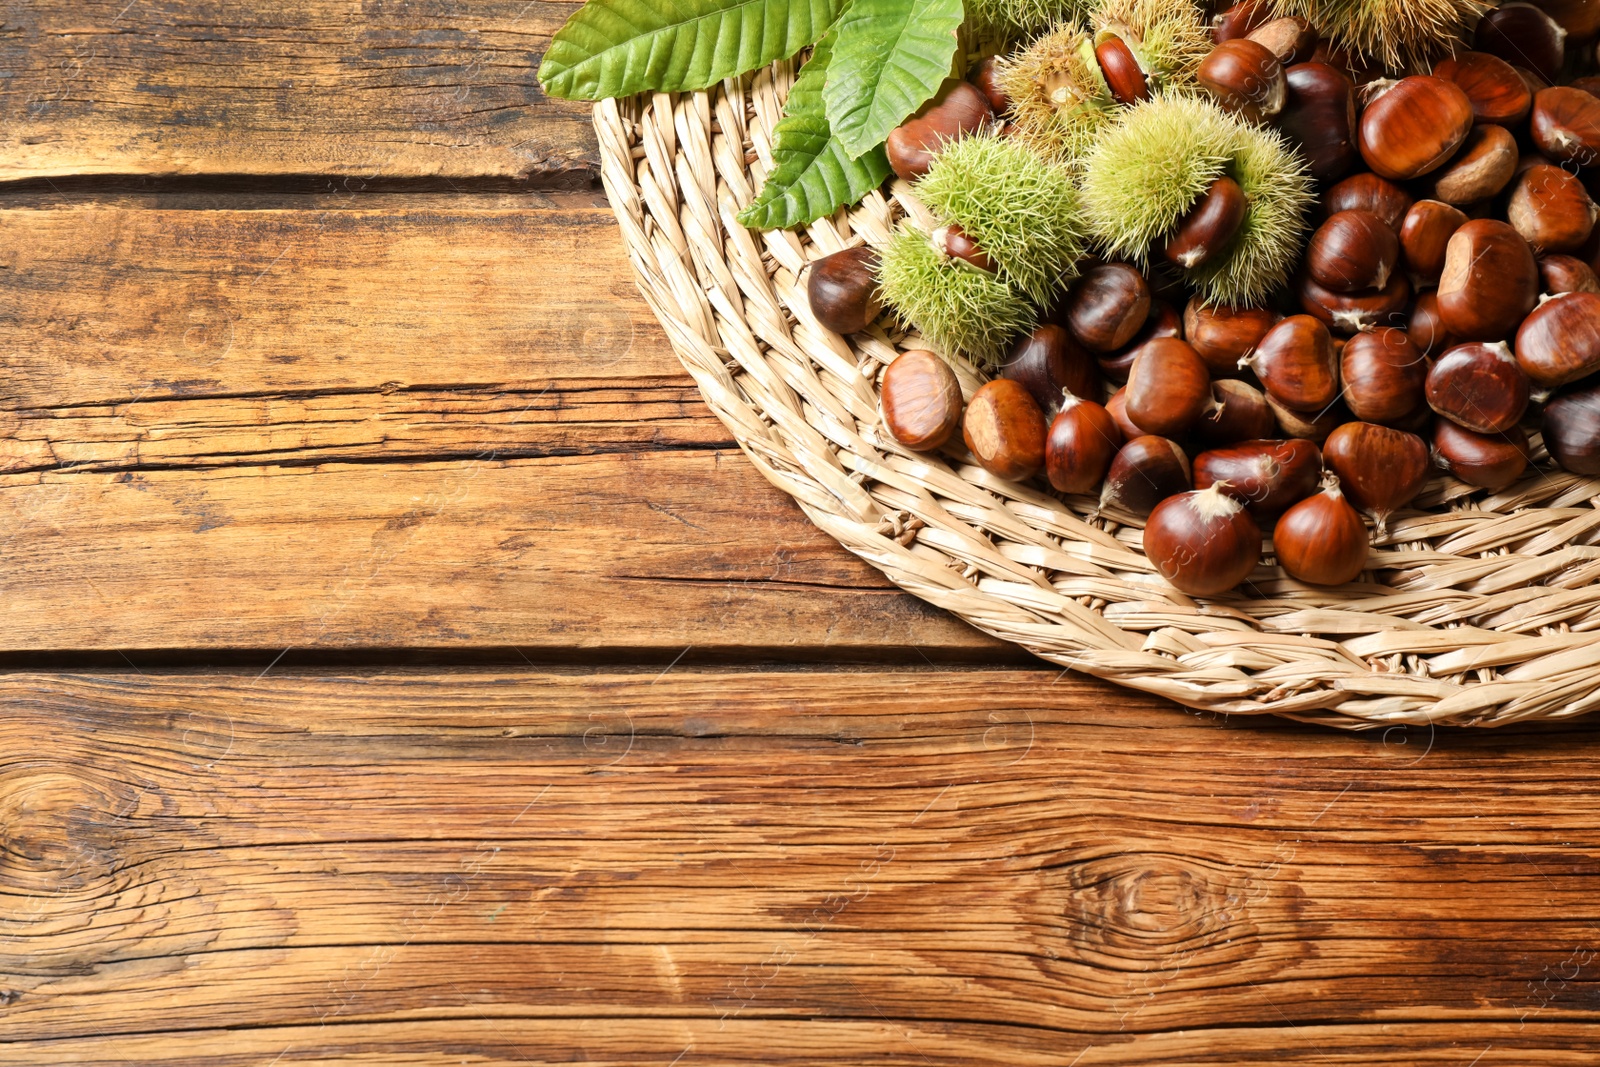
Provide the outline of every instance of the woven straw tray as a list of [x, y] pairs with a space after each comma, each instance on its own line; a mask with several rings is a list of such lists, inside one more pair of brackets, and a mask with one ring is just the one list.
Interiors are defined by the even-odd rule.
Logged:
[[[1140, 519], [997, 479], [972, 463], [957, 443], [935, 456], [909, 452], [886, 435], [876, 399], [880, 372], [903, 348], [928, 347], [884, 318], [867, 333], [842, 340], [811, 317], [802, 274], [808, 261], [858, 243], [882, 246], [902, 214], [921, 210], [902, 186], [798, 232], [752, 233], [734, 219], [759, 188], [794, 65], [786, 62], [703, 93], [642, 96], [595, 106], [603, 179], [643, 293], [709, 405], [768, 479], [795, 499], [813, 522], [909, 592], [1049, 661], [1199, 708], [1234, 714], [1271, 714], [1351, 728], [1428, 723], [1481, 725], [1576, 716], [1600, 704], [1600, 512], [1600, 481], [1555, 470], [1534, 436], [1536, 469], [1510, 489], [1487, 496], [1442, 474], [1375, 539], [1369, 568], [1356, 584], [1332, 590], [1301, 585], [1274, 566], [1270, 554], [1238, 592], [1212, 600], [1193, 600], [1166, 585], [1140, 551]], [[968, 396], [983, 381], [979, 372], [954, 360]]]

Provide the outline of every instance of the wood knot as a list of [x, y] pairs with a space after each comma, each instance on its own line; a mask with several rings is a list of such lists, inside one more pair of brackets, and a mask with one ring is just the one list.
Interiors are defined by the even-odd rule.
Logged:
[[20, 891], [59, 891], [84, 887], [103, 881], [111, 872], [118, 852], [119, 824], [138, 802], [137, 792], [129, 784], [94, 780], [62, 768], [32, 768], [0, 777], [0, 881], [0, 885]]

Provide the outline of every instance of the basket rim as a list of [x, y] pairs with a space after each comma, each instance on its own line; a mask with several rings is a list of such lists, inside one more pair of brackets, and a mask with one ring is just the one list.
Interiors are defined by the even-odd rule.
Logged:
[[[1268, 714], [1350, 729], [1429, 724], [1487, 726], [1576, 717], [1600, 705], [1600, 594], [1600, 480], [1536, 468], [1515, 487], [1488, 495], [1438, 473], [1415, 508], [1399, 514], [1371, 550], [1377, 563], [1355, 586], [1331, 591], [1300, 585], [1264, 561], [1248, 584], [1257, 595], [1193, 600], [1159, 580], [1137, 544], [1140, 520], [997, 479], [965, 459], [959, 446], [931, 455], [908, 452], [881, 430], [876, 380], [901, 347], [935, 348], [875, 326], [849, 339], [830, 333], [812, 318], [801, 278], [808, 261], [851, 245], [885, 243], [900, 217], [921, 210], [903, 183], [797, 231], [748, 232], [735, 219], [770, 167], [772, 134], [796, 67], [789, 59], [705, 91], [602, 100], [594, 108], [602, 181], [642, 294], [707, 403], [766, 479], [794, 498], [811, 521], [902, 589], [1044, 659], [1196, 708], [1227, 714]], [[946, 354], [968, 394], [984, 379], [974, 367]]]

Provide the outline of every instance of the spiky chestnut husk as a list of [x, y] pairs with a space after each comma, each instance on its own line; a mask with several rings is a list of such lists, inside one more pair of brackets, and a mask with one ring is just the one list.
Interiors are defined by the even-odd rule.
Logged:
[[1033, 36], [1058, 23], [1081, 20], [1090, 8], [1092, 0], [966, 0], [965, 13], [969, 25], [979, 37], [1001, 42], [1009, 42]]
[[1341, 49], [1376, 61], [1393, 72], [1427, 72], [1433, 60], [1461, 49], [1480, 18], [1499, 3], [1485, 0], [1271, 0], [1276, 15], [1300, 15], [1310, 20], [1322, 36]]
[[946, 353], [958, 353], [991, 368], [1001, 364], [1014, 336], [1032, 329], [1038, 322], [1037, 311], [1028, 300], [998, 276], [949, 258], [934, 247], [930, 237], [906, 222], [881, 251], [879, 272], [880, 288], [885, 301], [922, 334], [923, 338]]
[[1017, 128], [1016, 137], [1041, 154], [1068, 163], [1080, 158], [1092, 144], [1096, 135], [1113, 119], [1117, 107], [1098, 65], [1091, 35], [1075, 22], [1058, 25], [1021, 50], [996, 61], [996, 79], [1011, 101], [1010, 118]]
[[1248, 205], [1243, 225], [1227, 249], [1201, 267], [1184, 273], [1207, 304], [1253, 304], [1287, 281], [1304, 235], [1304, 216], [1312, 201], [1312, 181], [1304, 163], [1277, 133], [1252, 126], [1203, 99], [1168, 93], [1126, 110], [1118, 122], [1101, 137], [1085, 163], [1082, 185], [1083, 212], [1088, 229], [1112, 257], [1147, 263], [1151, 249], [1167, 235], [1219, 177], [1227, 174], [1242, 186]]
[[1139, 62], [1152, 92], [1194, 84], [1196, 69], [1214, 45], [1209, 30], [1201, 20], [1199, 7], [1190, 0], [1100, 0], [1091, 16], [1095, 44], [1112, 35], [1121, 36]]
[[1079, 195], [1069, 172], [1019, 142], [991, 132], [966, 137], [943, 148], [928, 173], [915, 183], [916, 196], [942, 222], [955, 222], [998, 266], [1001, 276], [1039, 305], [1045, 304], [1076, 275], [1074, 265], [1084, 251], [1085, 232], [1079, 209]]

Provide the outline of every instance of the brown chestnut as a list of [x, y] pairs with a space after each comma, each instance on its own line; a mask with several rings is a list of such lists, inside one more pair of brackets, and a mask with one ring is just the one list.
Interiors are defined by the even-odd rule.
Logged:
[[1359, 129], [1359, 144], [1362, 155], [1374, 172], [1392, 180], [1408, 180], [1425, 175], [1445, 164], [1465, 141], [1473, 125], [1472, 104], [1464, 91], [1452, 82], [1426, 75], [1408, 76], [1371, 102], [1362, 114]]
[[1411, 294], [1409, 281], [1402, 272], [1393, 272], [1386, 287], [1381, 290], [1347, 294], [1337, 293], [1322, 286], [1306, 273], [1299, 278], [1297, 292], [1302, 308], [1336, 333], [1349, 336], [1364, 330], [1386, 325], [1399, 326], [1404, 324], [1404, 313]]
[[1574, 251], [1582, 247], [1592, 232], [1600, 211], [1579, 179], [1559, 166], [1536, 164], [1523, 171], [1513, 187], [1507, 207], [1507, 220], [1537, 253]]
[[1223, 110], [1238, 114], [1248, 121], [1258, 123], [1272, 119], [1282, 111], [1286, 100], [1287, 86], [1283, 64], [1266, 46], [1248, 38], [1236, 38], [1218, 45], [1200, 64], [1196, 74], [1197, 81]]
[[1342, 404], [1331, 405], [1319, 412], [1299, 412], [1285, 406], [1271, 396], [1267, 396], [1267, 402], [1274, 416], [1280, 436], [1322, 444], [1337, 427], [1351, 420], [1351, 415]]
[[1247, 34], [1246, 38], [1267, 47], [1285, 68], [1310, 61], [1320, 40], [1317, 31], [1307, 18], [1296, 16], [1285, 16], [1268, 21]]
[[1600, 384], [1560, 396], [1545, 405], [1542, 422], [1543, 441], [1551, 456], [1565, 471], [1584, 476], [1600, 476]]
[[1194, 428], [1210, 401], [1210, 378], [1204, 363], [1186, 341], [1168, 338], [1152, 342], [1135, 362], [1131, 370], [1127, 387], [1126, 412], [1131, 421], [1151, 433], [1166, 437], [1181, 438]]
[[1428, 369], [1427, 360], [1405, 331], [1392, 328], [1381, 328], [1355, 336], [1347, 343], [1341, 356], [1341, 373], [1345, 404], [1359, 420], [1381, 424], [1391, 424], [1407, 418], [1425, 403], [1425, 385]]
[[1531, 111], [1533, 94], [1515, 68], [1499, 57], [1486, 53], [1468, 51], [1446, 59], [1435, 66], [1432, 74], [1456, 84], [1464, 91], [1471, 102], [1475, 122], [1515, 127], [1523, 122]]
[[1432, 188], [1434, 198], [1455, 205], [1469, 205], [1497, 195], [1510, 183], [1517, 170], [1519, 154], [1515, 138], [1509, 130], [1497, 125], [1480, 125], [1474, 127], [1458, 152], [1445, 167], [1435, 172]]
[[1254, 440], [1202, 453], [1195, 458], [1193, 465], [1194, 486], [1203, 490], [1219, 483], [1224, 484], [1224, 492], [1243, 502], [1256, 518], [1265, 519], [1275, 516], [1316, 490], [1320, 480], [1323, 464], [1321, 453], [1316, 444], [1308, 440]]
[[853, 247], [821, 258], [812, 263], [807, 280], [807, 292], [812, 313], [825, 327], [839, 334], [852, 334], [862, 331], [876, 319], [881, 311], [877, 275], [879, 256], [869, 247]]
[[945, 361], [929, 351], [912, 350], [899, 355], [884, 371], [880, 399], [886, 427], [894, 440], [915, 451], [932, 451], [942, 446], [950, 439], [962, 421], [963, 397], [958, 379]]
[[1276, 432], [1277, 423], [1266, 396], [1254, 386], [1236, 379], [1219, 379], [1212, 382], [1212, 401], [1197, 427], [1197, 437], [1208, 446], [1232, 444], [1243, 441], [1269, 438]]
[[982, 92], [996, 116], [1010, 111], [1011, 102], [1009, 97], [1001, 86], [998, 74], [996, 57], [991, 56], [981, 60], [968, 71], [967, 80]]
[[1245, 37], [1273, 17], [1269, 4], [1264, 0], [1244, 0], [1219, 12], [1212, 21], [1211, 28], [1213, 42], [1219, 44], [1235, 39]]
[[1100, 395], [1095, 363], [1063, 327], [1046, 323], [1018, 339], [1001, 370], [1001, 376], [1024, 385], [1048, 418], [1063, 404], [1063, 396], [1067, 393], [1086, 399]]
[[1399, 239], [1414, 286], [1435, 285], [1442, 274], [1448, 242], [1455, 232], [1468, 221], [1467, 216], [1456, 207], [1438, 200], [1421, 200], [1413, 205], [1402, 223]]
[[1184, 312], [1184, 335], [1214, 376], [1237, 376], [1239, 363], [1283, 317], [1275, 311], [1263, 308], [1250, 308], [1225, 305], [1205, 306], [1198, 297], [1190, 300]]
[[1110, 91], [1118, 103], [1130, 106], [1149, 98], [1150, 94], [1147, 80], [1139, 62], [1130, 48], [1122, 38], [1113, 33], [1106, 36], [1095, 45], [1095, 55], [1102, 74]]
[[1127, 347], [1116, 353], [1096, 358], [1098, 365], [1105, 376], [1113, 381], [1125, 384], [1133, 363], [1151, 341], [1162, 338], [1183, 338], [1183, 319], [1177, 310], [1164, 300], [1152, 299], [1151, 307], [1144, 326]]
[[1586, 41], [1600, 33], [1600, 7], [1591, 0], [1527, 0], [1527, 2], [1543, 11], [1564, 29], [1571, 40]]
[[1397, 185], [1373, 173], [1355, 174], [1329, 188], [1322, 201], [1324, 217], [1350, 210], [1366, 210], [1377, 216], [1398, 233], [1405, 216], [1414, 202], [1413, 196]]
[[1231, 178], [1225, 175], [1218, 178], [1200, 200], [1180, 221], [1163, 246], [1163, 255], [1169, 262], [1186, 269], [1198, 267], [1209, 261], [1228, 247], [1240, 229], [1246, 213], [1247, 203], [1241, 187]]
[[937, 94], [920, 109], [915, 116], [889, 133], [885, 146], [889, 164], [899, 177], [909, 181], [926, 173], [943, 145], [976, 131], [992, 120], [993, 111], [985, 94], [967, 81], [947, 80]]
[[1516, 358], [1522, 370], [1534, 381], [1545, 387], [1556, 387], [1576, 381], [1600, 370], [1600, 296], [1592, 292], [1573, 292], [1547, 299], [1527, 317], [1518, 331], [1515, 342]]
[[1374, 514], [1382, 527], [1389, 514], [1414, 500], [1426, 483], [1431, 465], [1428, 445], [1416, 434], [1363, 422], [1349, 422], [1337, 428], [1323, 445], [1324, 460], [1340, 480], [1343, 493], [1357, 506]]
[[1206, 490], [1184, 493], [1163, 501], [1151, 514], [1143, 531], [1143, 550], [1162, 577], [1183, 592], [1193, 596], [1214, 596], [1230, 589], [1248, 577], [1260, 560], [1262, 543], [1260, 528], [1244, 506], [1216, 486]]
[[1475, 219], [1462, 226], [1450, 239], [1437, 293], [1439, 315], [1446, 329], [1458, 339], [1477, 341], [1496, 341], [1507, 339], [1538, 302], [1539, 290], [1538, 268], [1529, 244], [1510, 224], [1489, 219]]
[[1291, 576], [1305, 583], [1328, 586], [1344, 585], [1355, 580], [1366, 567], [1370, 545], [1367, 529], [1359, 514], [1346, 499], [1337, 479], [1330, 479], [1326, 489], [1297, 503], [1278, 520], [1273, 533], [1273, 550], [1278, 563]]
[[1534, 143], [1550, 159], [1559, 163], [1572, 163], [1579, 167], [1591, 167], [1600, 161], [1600, 98], [1577, 88], [1557, 86], [1543, 90], [1535, 95], [1531, 126]]
[[1307, 160], [1313, 177], [1324, 182], [1335, 180], [1349, 173], [1360, 160], [1356, 139], [1357, 114], [1353, 84], [1345, 73], [1328, 63], [1308, 62], [1288, 67], [1285, 73], [1287, 90], [1285, 106], [1277, 121], [1279, 129]]
[[1467, 484], [1496, 491], [1506, 488], [1523, 475], [1529, 463], [1529, 448], [1526, 434], [1518, 425], [1495, 435], [1480, 434], [1456, 425], [1447, 419], [1438, 419], [1434, 428], [1433, 455], [1437, 465]]
[[1555, 81], [1559, 76], [1564, 60], [1566, 31], [1544, 12], [1526, 3], [1508, 3], [1485, 15], [1477, 28], [1475, 49], [1498, 57], [1509, 63], [1523, 65], [1532, 69], [1547, 81]]
[[1285, 319], [1274, 327], [1242, 362], [1255, 372], [1262, 382], [1268, 395], [1293, 410], [1304, 412], [1319, 412], [1339, 397], [1338, 363], [1329, 331], [1321, 321], [1309, 315], [1296, 315]]
[[990, 474], [1012, 481], [1023, 481], [1038, 473], [1044, 466], [1047, 428], [1045, 415], [1027, 389], [1016, 381], [1000, 377], [979, 388], [968, 404], [962, 424], [964, 440], [974, 459]]
[[1600, 279], [1588, 262], [1570, 255], [1552, 254], [1540, 257], [1538, 261], [1543, 292], [1552, 295], [1577, 292], [1600, 293]]
[[967, 265], [987, 273], [996, 273], [997, 267], [991, 257], [956, 224], [952, 223], [935, 229], [930, 236], [930, 243], [947, 258], [961, 260]]
[[1060, 319], [1082, 345], [1096, 353], [1111, 353], [1129, 343], [1144, 325], [1150, 309], [1152, 297], [1148, 283], [1140, 272], [1127, 264], [1112, 263], [1094, 267], [1083, 274], [1071, 288], [1060, 313]]
[[1047, 437], [1045, 467], [1047, 479], [1056, 491], [1073, 494], [1088, 494], [1099, 488], [1123, 442], [1122, 434], [1106, 408], [1094, 402], [1069, 396], [1052, 422]]
[[1459, 339], [1451, 336], [1439, 316], [1437, 295], [1433, 292], [1427, 292], [1418, 296], [1406, 329], [1409, 337], [1425, 357], [1435, 355], [1459, 343]]
[[1106, 402], [1105, 406], [1125, 440], [1130, 441], [1148, 435], [1147, 431], [1137, 426], [1127, 417], [1126, 410], [1127, 391], [1125, 387], [1116, 391]]
[[1307, 270], [1320, 284], [1336, 292], [1349, 293], [1371, 289], [1383, 289], [1388, 283], [1390, 274], [1399, 261], [1400, 243], [1396, 232], [1371, 212], [1358, 209], [1337, 213], [1326, 220], [1312, 235], [1306, 255]]
[[1118, 452], [1106, 477], [1100, 500], [1101, 508], [1112, 507], [1138, 515], [1148, 515], [1161, 501], [1190, 489], [1190, 463], [1183, 450], [1174, 442], [1157, 436], [1144, 436], [1131, 439]]
[[1526, 410], [1530, 394], [1530, 381], [1505, 342], [1488, 343], [1475, 342], [1457, 346], [1445, 352], [1428, 371], [1425, 388], [1427, 402], [1434, 412], [1468, 429], [1481, 433], [1499, 433], [1515, 426]]

